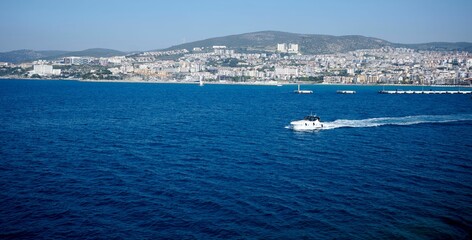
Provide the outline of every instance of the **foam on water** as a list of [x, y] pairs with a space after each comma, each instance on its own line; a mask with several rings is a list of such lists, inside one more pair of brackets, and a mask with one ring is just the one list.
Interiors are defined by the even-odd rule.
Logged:
[[377, 127], [387, 125], [410, 125], [426, 123], [441, 123], [461, 121], [472, 121], [472, 114], [456, 114], [454, 115], [419, 115], [415, 116], [395, 117], [370, 118], [366, 119], [356, 120], [341, 119], [330, 122], [324, 122], [323, 125], [324, 125], [323, 129], [350, 128], [354, 128]]

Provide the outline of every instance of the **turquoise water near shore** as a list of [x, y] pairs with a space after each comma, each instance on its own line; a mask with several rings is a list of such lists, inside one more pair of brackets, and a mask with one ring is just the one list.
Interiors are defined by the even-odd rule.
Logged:
[[[355, 86], [307, 85], [302, 88], [313, 90], [315, 94], [305, 95], [292, 94], [295, 86], [186, 85], [182, 84], [103, 83], [64, 81], [31, 81], [1, 80], [0, 85], [0, 220], [0, 237], [5, 238], [176, 238], [205, 239], [213, 238], [342, 239], [470, 239], [472, 235], [472, 100], [469, 95], [385, 95], [377, 93], [383, 86]], [[314, 132], [295, 132], [285, 128], [289, 123], [311, 113], [317, 113], [328, 128]], [[338, 89], [358, 91], [353, 95], [335, 94]], [[402, 86], [403, 90], [422, 88]], [[384, 89], [393, 90], [397, 88], [389, 86]]]

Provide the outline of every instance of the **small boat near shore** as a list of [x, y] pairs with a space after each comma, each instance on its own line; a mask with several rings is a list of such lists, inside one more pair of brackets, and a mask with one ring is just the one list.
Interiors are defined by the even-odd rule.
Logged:
[[298, 120], [290, 122], [290, 124], [289, 128], [296, 131], [309, 131], [318, 130], [323, 128], [323, 125], [320, 120], [320, 117], [319, 117], [315, 115], [311, 114], [307, 116], [305, 116], [303, 120]]

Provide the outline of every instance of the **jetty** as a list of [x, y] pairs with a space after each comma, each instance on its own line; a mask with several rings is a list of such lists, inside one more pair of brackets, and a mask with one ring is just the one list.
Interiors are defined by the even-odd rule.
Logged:
[[426, 91], [422, 90], [418, 91], [408, 90], [382, 90], [378, 92], [381, 94], [472, 94], [472, 91], [452, 90], [446, 91], [442, 90], [440, 91], [434, 90]]
[[298, 90], [294, 90], [294, 93], [299, 94], [311, 94], [314, 92], [311, 90], [301, 90], [300, 88], [300, 84], [298, 84]]
[[356, 94], [356, 91], [352, 90], [337, 90], [336, 93], [341, 94]]

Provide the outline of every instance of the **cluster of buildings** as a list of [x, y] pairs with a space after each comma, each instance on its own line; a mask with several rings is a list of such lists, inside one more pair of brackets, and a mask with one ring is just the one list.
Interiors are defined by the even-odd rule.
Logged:
[[[415, 50], [403, 48], [380, 48], [382, 49], [359, 50], [341, 54], [319, 56], [313, 61], [315, 65], [315, 69], [319, 69], [320, 66], [328, 66], [329, 71], [334, 72], [334, 74], [326, 74], [324, 78], [324, 83], [343, 83], [366, 84], [417, 84], [428, 85], [441, 84], [450, 85], [469, 84], [472, 76], [472, 54], [464, 52], [415, 51]], [[336, 71], [342, 71], [341, 74], [336, 74]]]
[[105, 58], [81, 57], [68, 57], [54, 61], [37, 61], [33, 63], [18, 65], [28, 70], [26, 76], [33, 76], [63, 78], [74, 78], [151, 81], [169, 81], [192, 82], [202, 79], [211, 82], [252, 82], [263, 83], [311, 81], [315, 78], [319, 82], [337, 84], [418, 84], [431, 85], [436, 84], [461, 85], [470, 85], [472, 76], [472, 54], [465, 52], [454, 52], [420, 51], [410, 49], [385, 47], [378, 49], [359, 50], [343, 53], [316, 55], [303, 55], [297, 43], [279, 43], [274, 52], [240, 53], [225, 46], [201, 47], [190, 50], [182, 49], [176, 50], [143, 52], [138, 54]]

